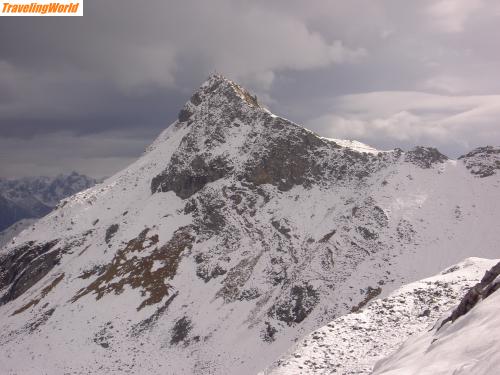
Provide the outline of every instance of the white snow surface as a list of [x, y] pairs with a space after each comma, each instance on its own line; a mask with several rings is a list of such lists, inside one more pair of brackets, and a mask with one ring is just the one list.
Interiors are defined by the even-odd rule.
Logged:
[[361, 152], [363, 152], [373, 154], [377, 154], [380, 152], [388, 152], [386, 151], [382, 151], [361, 142], [354, 140], [339, 139], [331, 138], [323, 138], [327, 140], [332, 141], [343, 147], [348, 148], [354, 151]]
[[[485, 272], [499, 261], [479, 258], [469, 258], [435, 276], [405, 285], [384, 298], [375, 300], [361, 310], [339, 317], [321, 328], [312, 332], [296, 344], [269, 368], [261, 373], [268, 375], [315, 374], [328, 374], [351, 375], [371, 374], [377, 361], [391, 354], [409, 338], [426, 331], [434, 325], [440, 316], [458, 303], [470, 287], [480, 281]], [[408, 374], [399, 368], [393, 374]], [[445, 374], [451, 374], [450, 366]], [[421, 374], [417, 370], [411, 374]]]
[[4, 230], [0, 232], [0, 248], [7, 244], [15, 237], [25, 229], [30, 227], [30, 226], [39, 219], [23, 219], [18, 221], [9, 227]]
[[[467, 257], [499, 258], [500, 176], [495, 173], [483, 179], [471, 174], [461, 161], [449, 160], [424, 168], [404, 160], [404, 156], [395, 151], [379, 154], [354, 153], [338, 147], [256, 105], [242, 88], [216, 75], [208, 80], [185, 107], [191, 115], [170, 125], [135, 163], [98, 185], [64, 200], [57, 209], [25, 230], [0, 251], [3, 260], [23, 249], [58, 241], [54, 248], [63, 252], [57, 264], [44, 277], [20, 296], [0, 305], [0, 374], [103, 374], [128, 373], [157, 374], [254, 374], [268, 366], [302, 336], [345, 314], [366, 299], [369, 291], [379, 287], [382, 298], [403, 284], [428, 277]], [[258, 164], [272, 150], [278, 158], [281, 148], [292, 142], [298, 154], [305, 143], [316, 147], [303, 157], [326, 170], [324, 177], [308, 176], [309, 181], [279, 188]], [[201, 160], [208, 164], [223, 159], [231, 170], [183, 199], [172, 190], [152, 191], [152, 180], [168, 169], [196, 172]], [[156, 275], [168, 275], [152, 290], [147, 288]], [[244, 177], [248, 170], [256, 171], [253, 185]], [[4, 297], [13, 285], [8, 283], [0, 293]]]
[[437, 331], [438, 323], [433, 329], [410, 338], [393, 354], [377, 363], [373, 375], [472, 375], [485, 375], [498, 374], [500, 370], [500, 316], [499, 312], [500, 304], [500, 295], [498, 291], [481, 301], [466, 314], [452, 323], [448, 322]]

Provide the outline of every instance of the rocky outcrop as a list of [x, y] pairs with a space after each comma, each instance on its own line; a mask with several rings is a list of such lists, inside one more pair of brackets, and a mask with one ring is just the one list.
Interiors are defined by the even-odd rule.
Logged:
[[485, 299], [500, 288], [500, 262], [486, 272], [482, 280], [470, 289], [449, 317], [443, 320], [441, 327], [450, 322], [454, 323], [457, 319], [466, 314], [477, 305], [480, 301]]
[[326, 165], [319, 163], [315, 155], [322, 154], [321, 149], [326, 149], [333, 146], [328, 144], [316, 135], [308, 132], [303, 129], [288, 129], [292, 125], [281, 119], [273, 119], [267, 124], [268, 128], [284, 131], [289, 130], [291, 134], [285, 139], [278, 138], [268, 142], [265, 152], [257, 158], [249, 163], [244, 173], [244, 179], [257, 185], [266, 184], [271, 184], [278, 187], [279, 190], [285, 191], [290, 190], [293, 186], [298, 185], [310, 186], [313, 182], [325, 177], [327, 170]]
[[410, 162], [422, 168], [430, 168], [436, 164], [442, 163], [449, 159], [448, 157], [438, 151], [436, 148], [418, 146], [405, 153], [405, 161]]
[[290, 289], [290, 293], [287, 299], [278, 303], [272, 307], [268, 313], [268, 315], [289, 325], [300, 323], [308, 316], [319, 301], [319, 294], [309, 283], [304, 285], [295, 285]]
[[61, 250], [53, 248], [58, 244], [58, 239], [52, 241], [38, 244], [33, 242], [25, 244], [0, 257], [0, 290], [9, 287], [6, 293], [0, 299], [0, 305], [16, 299], [34, 285], [52, 270], [59, 262], [61, 254]]
[[400, 155], [399, 151], [376, 154], [369, 154], [357, 152], [321, 137], [289, 121], [272, 115], [260, 106], [255, 98], [241, 87], [219, 76], [213, 76], [192, 97], [180, 113], [176, 127], [186, 123], [190, 128], [163, 172], [151, 180], [151, 193], [174, 191], [180, 198], [187, 199], [209, 184], [222, 178], [232, 178], [258, 186], [268, 184], [275, 186], [282, 191], [287, 191], [298, 185], [308, 187], [320, 183], [340, 183], [353, 180], [362, 180], [391, 162], [398, 159]]
[[119, 225], [117, 224], [112, 224], [106, 229], [105, 238], [105, 242], [109, 244], [109, 243], [118, 230], [119, 229]]
[[188, 198], [203, 188], [207, 184], [223, 177], [232, 169], [224, 158], [217, 158], [209, 161], [208, 164], [202, 156], [198, 155], [191, 160], [189, 168], [179, 168], [179, 164], [174, 161], [169, 165], [168, 169], [161, 174], [153, 178], [151, 185], [152, 192], [163, 192], [174, 191], [179, 197], [184, 199]]
[[500, 170], [500, 147], [488, 146], [484, 147], [480, 147], [473, 150], [465, 155], [458, 157], [465, 165], [468, 170], [474, 175], [482, 178], [491, 176], [497, 173], [498, 170]]
[[[158, 235], [148, 236], [149, 228], [144, 229], [137, 237], [130, 240], [125, 247], [117, 252], [111, 263], [106, 266], [104, 271], [98, 269], [94, 272], [100, 275], [86, 287], [78, 291], [71, 301], [75, 302], [89, 293], [95, 294], [98, 300], [108, 293], [121, 294], [125, 287], [141, 288], [143, 295], [147, 296], [136, 309], [140, 310], [148, 305], [160, 303], [164, 297], [169, 295], [171, 288], [167, 281], [175, 276], [182, 254], [186, 249], [191, 248], [194, 239], [191, 233], [191, 228], [185, 227], [176, 231], [170, 240], [160, 247], [155, 246], [159, 241]], [[151, 250], [150, 254], [146, 255], [141, 254], [147, 250]]]

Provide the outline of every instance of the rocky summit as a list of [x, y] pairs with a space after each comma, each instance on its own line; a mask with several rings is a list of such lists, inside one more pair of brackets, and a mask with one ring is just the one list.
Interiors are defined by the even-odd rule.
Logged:
[[160, 374], [254, 374], [269, 366], [300, 337], [347, 313], [360, 311], [373, 299], [386, 296], [405, 283], [430, 276], [469, 256], [497, 258], [500, 233], [493, 228], [500, 218], [498, 147], [483, 147], [453, 161], [435, 149], [420, 146], [406, 152], [402, 150], [379, 151], [357, 142], [327, 139], [267, 111], [253, 94], [220, 75], [211, 76], [192, 96], [179, 113], [178, 119], [168, 127], [135, 163], [98, 185], [63, 200], [54, 210], [0, 250], [0, 373], [39, 374], [41, 369], [50, 374], [127, 373]]

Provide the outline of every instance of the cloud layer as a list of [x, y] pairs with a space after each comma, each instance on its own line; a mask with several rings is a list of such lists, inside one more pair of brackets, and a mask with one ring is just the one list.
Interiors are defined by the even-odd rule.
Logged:
[[[320, 0], [310, 3], [297, 0], [255, 1], [216, 0], [208, 2], [189, 0], [179, 2], [151, 0], [145, 8], [130, 0], [111, 0], [106, 2], [88, 1], [82, 18], [3, 18], [0, 27], [0, 139], [4, 150], [0, 164], [0, 175], [8, 176], [53, 173], [75, 169], [96, 175], [108, 174], [137, 157], [141, 148], [173, 120], [179, 108], [191, 93], [211, 72], [218, 71], [249, 87], [275, 112], [302, 123], [325, 136], [359, 138], [378, 147], [405, 147], [419, 143], [434, 145], [455, 156], [478, 144], [499, 143], [498, 108], [500, 81], [495, 79], [500, 63], [500, 51], [495, 37], [499, 31], [500, 5], [495, 0], [426, 0], [415, 2], [391, 0], [354, 0], [347, 2]], [[113, 140], [100, 134], [112, 134], [123, 141], [119, 152], [111, 153]], [[65, 155], [65, 150], [72, 148], [75, 159]], [[98, 164], [85, 154], [91, 149]]]
[[377, 92], [343, 96], [333, 99], [334, 113], [323, 115], [309, 122], [308, 126], [329, 137], [356, 139], [388, 148], [400, 147], [409, 148], [416, 144], [433, 145], [455, 157], [466, 150], [482, 145], [490, 144], [492, 140], [498, 139], [500, 112], [500, 95], [466, 96], [449, 96], [416, 92], [393, 92]]

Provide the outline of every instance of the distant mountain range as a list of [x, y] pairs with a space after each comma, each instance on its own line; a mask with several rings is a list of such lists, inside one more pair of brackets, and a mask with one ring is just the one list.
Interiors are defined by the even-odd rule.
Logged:
[[59, 201], [76, 193], [91, 187], [98, 182], [94, 179], [74, 172], [67, 175], [60, 175], [56, 177], [29, 177], [18, 179], [6, 179], [0, 178], [0, 232], [22, 219], [28, 219], [39, 218], [52, 211]]

